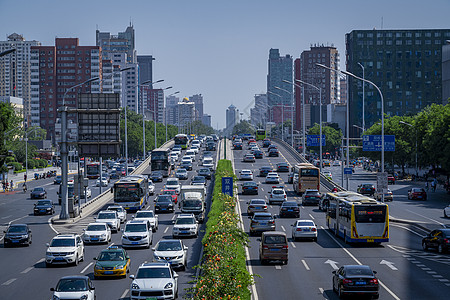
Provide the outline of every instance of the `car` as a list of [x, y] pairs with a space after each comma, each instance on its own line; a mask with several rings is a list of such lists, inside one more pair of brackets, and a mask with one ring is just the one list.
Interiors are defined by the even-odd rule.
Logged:
[[148, 249], [152, 243], [153, 235], [152, 228], [148, 220], [131, 220], [126, 223], [122, 231], [122, 236], [121, 241], [122, 247], [144, 247]]
[[408, 190], [408, 199], [411, 200], [427, 200], [427, 195], [426, 191], [422, 188], [419, 188], [415, 187]]
[[111, 211], [105, 210], [104, 211], [100, 211], [95, 219], [96, 222], [109, 224], [108, 225], [112, 231], [117, 233], [120, 229], [120, 226], [121, 222], [116, 211], [112, 210]]
[[196, 160], [195, 157], [197, 153], [196, 154], [195, 150], [191, 150], [193, 149], [189, 150], [186, 150], [185, 156], [190, 156], [192, 160], [193, 163]]
[[[81, 190], [80, 198], [83, 199], [91, 198], [92, 196], [92, 192], [90, 188], [91, 187], [82, 187]], [[85, 194], [86, 192], [86, 196], [85, 198]]]
[[28, 225], [26, 224], [9, 224], [7, 228], [3, 231], [4, 235], [3, 239], [4, 247], [5, 248], [12, 246], [21, 245], [25, 245], [30, 246], [32, 243], [32, 234], [30, 229]]
[[125, 209], [122, 206], [118, 205], [107, 206], [107, 210], [112, 211], [116, 211], [121, 223], [124, 223], [126, 221], [127, 217], [127, 213]]
[[191, 181], [191, 185], [201, 185], [206, 186], [207, 182], [206, 178], [203, 176], [194, 176]]
[[178, 161], [179, 157], [179, 154], [176, 152], [172, 152], [169, 154], [169, 158], [174, 159], [172, 160]]
[[206, 168], [209, 168], [212, 172], [214, 169], [214, 161], [212, 157], [204, 157], [204, 159], [202, 161], [202, 166]]
[[133, 220], [145, 220], [149, 222], [153, 232], [156, 232], [157, 228], [158, 230], [159, 220], [158, 215], [155, 214], [153, 210], [139, 210], [141, 211], [136, 212], [136, 214], [133, 218]]
[[86, 229], [84, 229], [83, 238], [83, 240], [85, 244], [90, 243], [107, 243], [111, 241], [111, 231], [108, 225], [109, 224], [96, 222], [97, 223], [89, 223]]
[[316, 189], [306, 189], [304, 193], [302, 195], [302, 204], [303, 206], [310, 205], [318, 205], [322, 196], [320, 192]]
[[187, 155], [187, 154], [183, 156], [181, 162], [186, 161], [188, 161], [192, 163], [194, 161], [192, 155]]
[[264, 166], [259, 169], [259, 176], [263, 177], [267, 176], [268, 173], [272, 172], [272, 167], [268, 166]]
[[268, 156], [271, 157], [278, 157], [279, 155], [279, 153], [277, 149], [271, 149], [270, 151], [269, 149]]
[[313, 241], [317, 241], [317, 236], [318, 236], [316, 224], [311, 220], [296, 220], [292, 226], [292, 238], [295, 242], [296, 241], [303, 238], [312, 239]]
[[180, 165], [180, 167], [181, 167], [189, 171], [191, 171], [193, 168], [192, 162], [185, 160], [186, 161], [182, 161]]
[[99, 187], [101, 183], [102, 188], [103, 187], [106, 187], [108, 185], [108, 181], [106, 177], [102, 177], [100, 181], [100, 178], [97, 179], [95, 185], [97, 187]]
[[126, 274], [130, 272], [130, 267], [131, 261], [129, 256], [125, 249], [121, 247], [116, 245], [112, 245], [106, 249], [102, 250], [97, 257], [94, 258], [95, 262], [94, 269], [94, 279], [113, 277], [126, 277]]
[[253, 199], [249, 202], [247, 202], [248, 205], [247, 210], [247, 214], [250, 216], [257, 212], [268, 212], [268, 207], [267, 202], [263, 199]]
[[177, 204], [178, 202], [178, 195], [176, 191], [171, 189], [164, 189], [161, 194], [162, 195], [170, 195], [172, 196], [172, 200], [174, 204]]
[[429, 248], [433, 248], [437, 250], [439, 253], [443, 253], [449, 251], [450, 249], [450, 228], [445, 228], [441, 229], [437, 229], [433, 230], [426, 236], [422, 239], [422, 246], [423, 250], [427, 251]]
[[332, 180], [332, 175], [331, 171], [322, 171], [322, 173], [324, 176], [330, 180]]
[[285, 191], [283, 187], [278, 187], [274, 186], [276, 187], [272, 187], [271, 191], [269, 191], [269, 205], [276, 202], [278, 203], [282, 203], [286, 201], [287, 200], [287, 196]]
[[294, 172], [290, 172], [288, 175], [288, 183], [291, 184], [292, 184], [294, 180], [293, 181], [295, 173]]
[[155, 187], [155, 186], [152, 180], [149, 177], [148, 182], [148, 189], [149, 195], [154, 195]]
[[44, 200], [38, 200], [37, 203], [34, 204], [33, 214], [35, 215], [39, 215], [44, 214], [44, 215], [48, 214], [53, 215], [55, 211], [55, 209], [52, 200], [46, 200], [48, 199]]
[[288, 163], [284, 162], [281, 162], [276, 164], [277, 168], [277, 172], [289, 172], [289, 167]]
[[395, 185], [396, 180], [394, 175], [390, 174], [388, 174], [388, 184], [391, 184]]
[[161, 212], [174, 212], [175, 208], [175, 207], [172, 200], [172, 196], [170, 195], [158, 195], [158, 196], [155, 201], [155, 211], [156, 213]]
[[332, 166], [340, 166], [341, 164], [339, 160], [335, 160], [335, 162], [334, 160]]
[[198, 235], [199, 225], [198, 227], [198, 222], [193, 214], [181, 214], [175, 219], [173, 228], [172, 233], [173, 238], [180, 237], [180, 236], [197, 237]]
[[279, 184], [280, 182], [280, 178], [278, 174], [274, 173], [268, 173], [265, 180], [265, 183], [270, 183], [274, 184], [272, 183]]
[[276, 226], [275, 223], [275, 218], [271, 213], [267, 212], [255, 212], [251, 218], [250, 227], [249, 231], [250, 235], [254, 235], [256, 232], [271, 231], [275, 231]]
[[250, 170], [246, 169], [239, 171], [239, 180], [253, 180], [253, 172]]
[[212, 176], [211, 173], [210, 169], [208, 168], [200, 168], [197, 172], [198, 175], [203, 176], [207, 179], [210, 180]]
[[163, 180], [163, 176], [162, 172], [158, 171], [153, 171], [151, 174], [150, 178], [152, 181], [153, 182], [162, 182]]
[[207, 142], [206, 145], [205, 149], [208, 151], [216, 151], [216, 146], [215, 142]]
[[444, 208], [444, 217], [449, 218], [450, 216], [450, 205], [448, 205], [448, 206]]
[[331, 167], [331, 162], [328, 160], [323, 160], [323, 167]]
[[75, 299], [92, 300], [96, 299], [95, 290], [94, 286], [92, 282], [88, 276], [76, 275], [71, 276], [65, 276], [60, 279], [57, 284], [55, 288], [49, 288], [53, 293], [52, 299], [56, 300], [59, 299]]
[[273, 144], [269, 145], [267, 150], [268, 152], [273, 149], [277, 149], [277, 146]]
[[234, 142], [233, 145], [233, 150], [242, 150], [243, 148], [243, 146], [241, 142]]
[[84, 244], [80, 235], [76, 234], [61, 234], [54, 237], [51, 242], [46, 244], [47, 248], [46, 253], [45, 263], [46, 267], [50, 267], [54, 264], [71, 264], [78, 265], [80, 261], [84, 261], [85, 257], [85, 253]]
[[179, 168], [175, 173], [175, 177], [179, 179], [180, 180], [184, 180], [188, 179], [188, 174], [187, 170], [183, 168]]
[[366, 195], [373, 196], [375, 192], [375, 188], [374, 184], [366, 183], [364, 184], [360, 184], [357, 189], [357, 192], [363, 195]]
[[269, 147], [271, 145], [271, 141], [269, 140], [263, 140], [262, 145], [264, 148]]
[[130, 286], [131, 295], [130, 300], [140, 300], [153, 299], [147, 295], [161, 295], [160, 299], [176, 299], [178, 296], [178, 274], [174, 271], [169, 263], [163, 262], [154, 262], [150, 263], [144, 263], [139, 266], [136, 275], [130, 275], [132, 282]]
[[249, 181], [251, 182], [246, 182], [242, 184], [242, 193], [243, 195], [248, 194], [254, 194], [258, 195], [258, 183], [257, 183], [253, 181]]
[[184, 245], [184, 244], [181, 240], [169, 239], [165, 239], [159, 241], [156, 246], [152, 248], [153, 252], [153, 262], [160, 262], [169, 263], [172, 268], [178, 268], [185, 271], [187, 264], [187, 253], [188, 247]]
[[47, 193], [45, 189], [42, 187], [37, 187], [32, 190], [30, 195], [31, 199], [43, 199], [47, 197]]
[[263, 157], [263, 153], [262, 151], [258, 149], [258, 150], [253, 151], [253, 155], [254, 155], [256, 159], [262, 159]]
[[292, 216], [298, 218], [300, 217], [300, 208], [297, 202], [295, 201], [284, 201], [280, 207], [279, 214], [280, 217], [288, 217]]
[[288, 263], [288, 241], [285, 233], [278, 231], [265, 231], [267, 232], [262, 232], [260, 245], [259, 250], [259, 258], [262, 265], [263, 265], [270, 261], [282, 261], [284, 265]]
[[61, 175], [57, 175], [54, 180], [53, 183], [58, 185], [62, 183], [62, 177]]
[[168, 178], [166, 183], [165, 185], [165, 189], [170, 190], [175, 190], [178, 195], [180, 192], [181, 187], [178, 178]]
[[338, 293], [339, 297], [342, 298], [347, 295], [364, 294], [371, 296], [376, 299], [380, 298], [379, 297], [379, 283], [377, 277], [375, 276], [376, 272], [371, 270], [370, 266], [364, 265], [345, 265], [336, 270], [332, 271], [333, 275], [332, 284], [334, 292]]
[[244, 156], [242, 160], [244, 162], [255, 162], [256, 160], [255, 161], [255, 156], [253, 154], [249, 153], [245, 155]]
[[[393, 194], [391, 190], [390, 189], [386, 189], [388, 190], [384, 193], [384, 201], [393, 201]], [[377, 200], [382, 200], [382, 192], [375, 191], [374, 198]]]

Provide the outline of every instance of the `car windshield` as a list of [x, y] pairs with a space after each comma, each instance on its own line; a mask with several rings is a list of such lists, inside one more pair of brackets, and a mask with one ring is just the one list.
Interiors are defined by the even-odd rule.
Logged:
[[61, 292], [71, 292], [86, 291], [88, 290], [87, 283], [85, 279], [61, 279], [58, 283], [57, 288], [56, 286], [56, 291]]
[[157, 177], [158, 177], [163, 175], [159, 172], [154, 172], [152, 175], [152, 176]]
[[345, 272], [346, 276], [359, 276], [363, 275], [368, 276], [373, 276], [373, 273], [371, 269], [367, 267], [368, 268], [347, 268]]
[[135, 218], [153, 218], [154, 216], [153, 212], [137, 212]]
[[102, 231], [106, 230], [106, 226], [102, 224], [98, 224], [94, 225], [89, 225], [86, 230], [87, 231]]
[[125, 258], [122, 252], [120, 251], [103, 251], [105, 252], [101, 252], [98, 258], [98, 261], [123, 261]]
[[265, 244], [285, 244], [286, 242], [286, 237], [284, 236], [272, 236], [268, 235], [270, 236], [265, 236], [264, 241]]
[[8, 230], [8, 233], [26, 233], [27, 229], [26, 231], [26, 226], [10, 226]]
[[145, 224], [127, 224], [124, 231], [127, 232], [145, 232], [147, 229]]
[[169, 267], [153, 267], [151, 268], [139, 268], [138, 273], [137, 271], [136, 279], [147, 278], [171, 278], [171, 273]]
[[320, 193], [315, 191], [308, 192], [308, 190], [305, 194], [305, 196], [315, 196], [320, 197]]
[[198, 176], [194, 177], [193, 181], [200, 182], [204, 182], [205, 180], [206, 179], [202, 176]]
[[197, 208], [202, 206], [202, 205], [201, 201], [197, 200], [184, 200], [183, 202], [183, 206], [186, 208]]
[[297, 226], [315, 226], [313, 222], [307, 221], [299, 221], [298, 223], [297, 221]]
[[424, 190], [420, 188], [414, 188], [413, 187], [412, 192], [423, 192]]
[[362, 187], [365, 188], [373, 188], [373, 185], [371, 184], [363, 184]]
[[40, 187], [36, 188], [35, 187], [33, 191], [39, 192], [44, 191], [44, 188]]
[[166, 242], [159, 242], [157, 247], [156, 248], [157, 251], [178, 251], [182, 250], [181, 243], [178, 241], [168, 241]]
[[195, 219], [193, 218], [177, 218], [176, 223], [174, 224], [178, 225], [191, 224], [195, 224]]
[[244, 170], [240, 173], [243, 174], [251, 174], [251, 171], [249, 170]]
[[158, 195], [157, 201], [158, 203], [162, 203], [171, 202], [172, 200], [172, 199], [171, 195], [160, 195], [159, 197]]
[[37, 204], [38, 205], [51, 205], [51, 201], [45, 200], [40, 200], [42, 201], [38, 201]]
[[53, 239], [50, 246], [53, 247], [74, 247], [75, 245], [75, 239], [71, 238], [65, 239], [59, 238], [57, 239]]
[[167, 185], [178, 185], [178, 183], [179, 185], [178, 180], [167, 180]]
[[117, 216], [113, 213], [102, 213], [98, 214], [98, 215], [97, 219], [115, 219], [116, 217]]
[[254, 182], [247, 182], [249, 183], [245, 183], [244, 186], [253, 186], [253, 187], [258, 185]]
[[169, 195], [176, 195], [176, 191], [172, 190], [166, 190], [162, 192], [164, 193], [162, 194]]
[[282, 207], [286, 207], [287, 206], [292, 207], [296, 207], [298, 206], [296, 202], [286, 202], [282, 204]]
[[123, 207], [108, 207], [108, 210], [116, 211], [118, 212], [122, 212], [124, 211]]

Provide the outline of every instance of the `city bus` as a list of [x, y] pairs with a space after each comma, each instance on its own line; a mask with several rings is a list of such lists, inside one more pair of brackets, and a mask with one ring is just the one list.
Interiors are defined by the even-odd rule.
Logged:
[[175, 145], [180, 145], [182, 149], [187, 149], [189, 142], [188, 136], [185, 134], [177, 134], [174, 139]]
[[260, 140], [264, 140], [266, 137], [266, 131], [263, 129], [257, 129], [255, 135], [257, 141]]
[[300, 195], [304, 193], [306, 189], [316, 189], [320, 192], [320, 169], [309, 163], [298, 163], [293, 168], [293, 173], [298, 175], [293, 182], [293, 188], [296, 193]]
[[100, 163], [98, 162], [90, 162], [92, 163], [88, 163], [86, 167], [86, 173], [88, 178], [91, 179], [98, 179], [100, 175]]
[[374, 199], [352, 192], [339, 192], [335, 193], [328, 193], [326, 197], [329, 201], [328, 208], [326, 214], [327, 227], [337, 236], [341, 237], [347, 243], [372, 243], [379, 244], [382, 242], [389, 242], [389, 210], [387, 204], [379, 202]]
[[119, 205], [123, 207], [128, 211], [137, 211], [141, 209], [145, 206], [148, 201], [148, 180], [145, 176], [141, 175], [132, 175], [123, 178], [115, 183], [111, 191], [114, 195], [114, 201], [115, 205]]
[[163, 176], [163, 177], [167, 177], [170, 175], [171, 169], [171, 165], [169, 159], [170, 149], [167, 149], [160, 148], [153, 150], [151, 153], [151, 162], [150, 160], [151, 171], [161, 171]]

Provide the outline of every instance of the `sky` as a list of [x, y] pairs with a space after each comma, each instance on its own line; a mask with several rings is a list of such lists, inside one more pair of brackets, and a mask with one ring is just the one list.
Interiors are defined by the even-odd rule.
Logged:
[[450, 0], [379, 0], [375, 1], [355, 0], [344, 0], [340, 1], [324, 0], [305, 1], [301, 0], [223, 0], [132, 0], [124, 1], [110, 0], [78, 1], [56, 0], [0, 0], [0, 38], [5, 41], [8, 35], [15, 32], [23, 35], [26, 40], [38, 40], [43, 45], [54, 45], [55, 37], [78, 37], [81, 46], [95, 45], [95, 29], [116, 34], [124, 31], [131, 21], [134, 27], [136, 38], [135, 42], [138, 55], [152, 55], [155, 59], [153, 67], [153, 79], [165, 79], [161, 87], [173, 86], [172, 92], [180, 91], [180, 98], [202, 93], [204, 101], [204, 112], [212, 115], [212, 126], [219, 129], [224, 127], [226, 109], [231, 103], [238, 107], [244, 118], [248, 118], [256, 94], [265, 93], [268, 68], [268, 56], [270, 47], [280, 49], [280, 55], [291, 54], [294, 59], [300, 57], [301, 52], [309, 49], [312, 44], [334, 45], [341, 54], [341, 68], [345, 70], [345, 34], [357, 29], [411, 29], [450, 28]]

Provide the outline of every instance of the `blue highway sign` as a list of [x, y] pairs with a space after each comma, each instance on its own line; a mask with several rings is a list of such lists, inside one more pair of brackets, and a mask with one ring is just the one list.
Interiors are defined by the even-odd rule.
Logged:
[[[307, 146], [315, 146], [319, 147], [320, 143], [320, 135], [307, 135]], [[325, 135], [322, 134], [322, 146], [325, 146], [326, 144], [326, 139]]]
[[[363, 135], [363, 151], [381, 151], [381, 135]], [[393, 135], [384, 135], [384, 145], [385, 143], [384, 151], [395, 151], [395, 136]]]
[[229, 196], [233, 197], [233, 177], [222, 177], [222, 193], [229, 195]]

